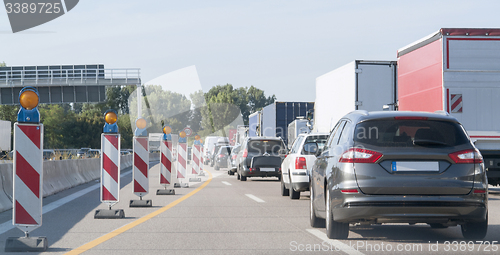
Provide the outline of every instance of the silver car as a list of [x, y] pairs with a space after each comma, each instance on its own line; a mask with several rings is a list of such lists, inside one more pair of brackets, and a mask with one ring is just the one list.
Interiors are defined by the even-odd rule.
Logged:
[[354, 111], [342, 118], [332, 130], [323, 151], [319, 153], [312, 170], [311, 184], [310, 221], [313, 228], [322, 225], [322, 219], [326, 219], [326, 233], [329, 238], [344, 239], [348, 237], [349, 224], [356, 223], [366, 224], [397, 223], [426, 223], [435, 228], [461, 225], [462, 234], [467, 239], [482, 239], [486, 234], [488, 226], [488, 186], [482, 156], [472, 143], [461, 124], [453, 117], [443, 114], [416, 112], [378, 112]]

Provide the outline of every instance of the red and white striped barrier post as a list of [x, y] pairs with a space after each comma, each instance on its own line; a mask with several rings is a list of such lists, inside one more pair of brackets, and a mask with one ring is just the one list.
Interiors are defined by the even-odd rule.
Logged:
[[200, 143], [200, 136], [196, 134], [195, 139], [195, 140], [192, 147], [192, 164], [191, 162], [192, 174], [196, 176], [195, 177], [188, 180], [191, 182], [201, 182], [201, 178], [198, 177], [200, 166]]
[[195, 144], [198, 142], [196, 141], [195, 141], [192, 148], [192, 162], [191, 167], [193, 176], [194, 175], [198, 175], [199, 173], [199, 145]]
[[116, 123], [117, 115], [114, 110], [108, 110], [105, 114], [105, 119], [106, 123], [101, 136], [101, 176], [100, 201], [108, 205], [108, 209], [97, 209], [94, 216], [95, 219], [104, 219], [125, 218], [124, 210], [120, 209], [111, 210], [111, 207], [119, 202], [120, 180], [120, 135], [118, 132], [118, 127]]
[[136, 129], [134, 133], [133, 142], [133, 193], [138, 196], [139, 196], [140, 200], [130, 200], [130, 207], [152, 207], [152, 200], [143, 200], [142, 197], [149, 193], [149, 180], [148, 176], [149, 166], [149, 152], [148, 148], [149, 142], [146, 129], [146, 120], [143, 118], [138, 118], [136, 121]]
[[179, 132], [179, 141], [177, 149], [177, 177], [182, 187], [189, 187], [189, 183], [185, 180], [187, 177], [187, 142], [186, 135], [184, 131]]
[[204, 169], [204, 158], [203, 160], [204, 151], [203, 142], [200, 138], [200, 157], [199, 172], [199, 176], [205, 176]]
[[6, 242], [5, 252], [26, 251], [44, 251], [48, 248], [47, 237], [29, 237], [29, 233], [42, 225], [43, 174], [43, 125], [40, 121], [40, 115], [37, 107], [39, 100], [38, 92], [35, 88], [29, 87], [25, 87], [20, 92], [19, 100], [22, 106], [17, 117], [17, 121], [14, 125], [14, 143], [13, 166], [13, 217], [12, 221], [15, 226], [25, 233], [25, 237], [9, 237]]
[[158, 189], [156, 195], [174, 195], [176, 190], [166, 188], [172, 184], [172, 159], [173, 161], [172, 152], [172, 139], [170, 134], [172, 129], [168, 126], [163, 126], [163, 132], [164, 134], [161, 141], [160, 148], [161, 157], [160, 166], [160, 183], [165, 189]]

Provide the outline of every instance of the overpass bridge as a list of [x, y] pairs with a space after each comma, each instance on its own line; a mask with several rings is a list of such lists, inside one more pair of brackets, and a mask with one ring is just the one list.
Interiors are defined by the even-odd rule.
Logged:
[[48, 104], [67, 103], [103, 102], [106, 100], [105, 89], [106, 86], [141, 85], [140, 68], [105, 69], [103, 64], [93, 64], [91, 65], [65, 65], [43, 66], [12, 66], [0, 67], [0, 104], [5, 105], [11, 105], [18, 104], [18, 96], [21, 89], [26, 86], [36, 87], [40, 95], [40, 103], [50, 103]]

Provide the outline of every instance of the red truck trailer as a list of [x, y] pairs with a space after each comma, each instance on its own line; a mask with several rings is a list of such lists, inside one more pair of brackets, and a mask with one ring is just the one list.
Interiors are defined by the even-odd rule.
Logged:
[[455, 117], [462, 123], [472, 140], [483, 156], [489, 183], [493, 185], [500, 185], [500, 29], [478, 28], [442, 28], [437, 32], [398, 50], [398, 98], [400, 111], [444, 111]]

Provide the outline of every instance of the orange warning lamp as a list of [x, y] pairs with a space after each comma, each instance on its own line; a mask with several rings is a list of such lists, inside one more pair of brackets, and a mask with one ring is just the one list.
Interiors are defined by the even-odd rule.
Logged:
[[26, 91], [22, 92], [19, 98], [20, 103], [22, 107], [26, 108], [27, 110], [31, 110], [38, 106], [39, 101], [39, 97], [37, 93], [35, 91], [31, 90], [24, 90]]
[[186, 133], [183, 131], [182, 130], [179, 134], [179, 135], [181, 138], [185, 138], [186, 137]]
[[163, 129], [164, 134], [168, 134], [167, 135], [171, 133], [172, 130], [171, 129], [169, 126], [164, 126]]
[[104, 114], [104, 119], [106, 123], [105, 124], [103, 130], [104, 133], [118, 133], [118, 125], [116, 124], [117, 120], [117, 113], [115, 110], [109, 109], [111, 110], [107, 110]]
[[195, 138], [195, 140], [200, 140], [202, 138], [198, 135], [196, 135]]
[[117, 119], [117, 115], [116, 113], [112, 111], [109, 111], [105, 113], [105, 122], [108, 124], [112, 124], [116, 123]]
[[136, 120], [136, 127], [139, 129], [144, 129], [146, 126], [146, 120], [144, 118], [140, 118]]

